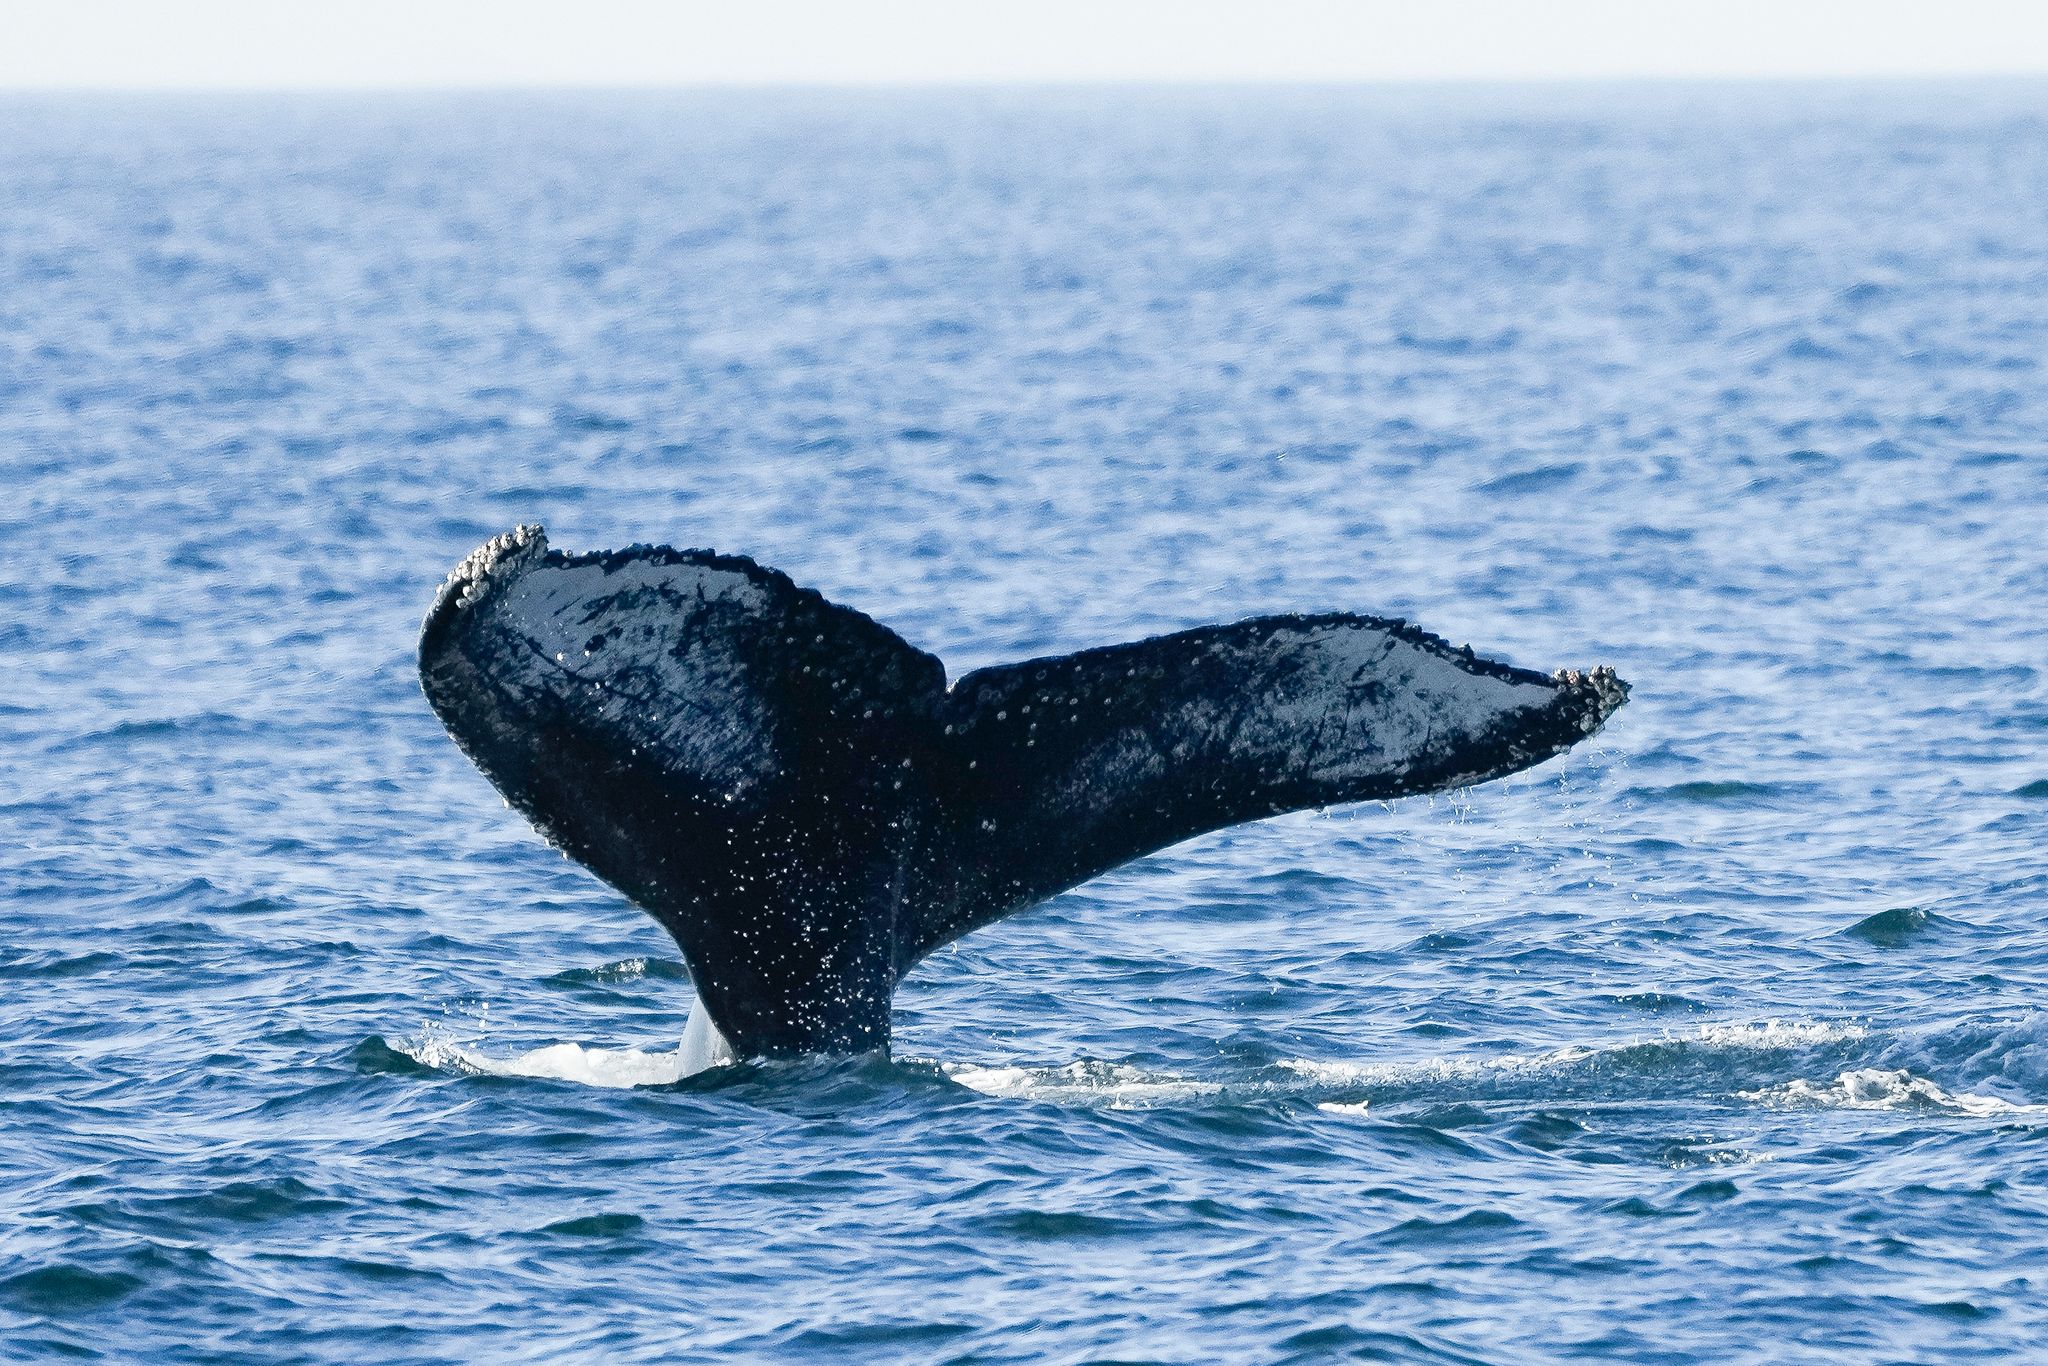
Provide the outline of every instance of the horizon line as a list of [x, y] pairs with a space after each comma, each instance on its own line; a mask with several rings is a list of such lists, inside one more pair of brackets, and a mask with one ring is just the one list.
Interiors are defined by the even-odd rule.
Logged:
[[1769, 73], [1734, 72], [1525, 75], [1439, 75], [1338, 77], [1220, 76], [1034, 77], [888, 80], [839, 78], [691, 79], [668, 82], [622, 81], [497, 81], [234, 84], [0, 84], [0, 97], [114, 95], [120, 96], [582, 94], [793, 93], [929, 93], [1163, 90], [1258, 90], [1349, 91], [1447, 89], [1560, 90], [1572, 88], [1917, 85], [2048, 82], [2048, 68], [1966, 70]]

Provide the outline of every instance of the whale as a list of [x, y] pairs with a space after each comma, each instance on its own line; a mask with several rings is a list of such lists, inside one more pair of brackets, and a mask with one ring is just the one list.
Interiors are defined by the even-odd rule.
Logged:
[[880, 623], [744, 556], [648, 545], [584, 554], [554, 550], [540, 526], [520, 526], [479, 546], [448, 574], [422, 624], [418, 665], [425, 698], [462, 751], [543, 837], [651, 915], [675, 939], [697, 995], [682, 1047], [686, 1071], [718, 1061], [886, 1051], [895, 986], [933, 950], [1138, 857], [1210, 831], [1287, 812], [1457, 789], [1535, 766], [1594, 734], [1629, 695], [1610, 668], [1540, 673], [1487, 659], [1401, 620], [1344, 612], [1265, 616], [981, 669], [950, 680], [942, 663]]

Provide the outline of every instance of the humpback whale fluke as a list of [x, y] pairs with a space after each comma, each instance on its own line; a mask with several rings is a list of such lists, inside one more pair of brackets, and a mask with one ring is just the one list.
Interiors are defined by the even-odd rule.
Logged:
[[655, 546], [573, 556], [549, 549], [540, 527], [521, 527], [478, 548], [451, 573], [423, 625], [419, 662], [426, 697], [465, 753], [547, 838], [649, 911], [678, 941], [707, 1019], [739, 1057], [866, 1051], [887, 1045], [892, 989], [919, 959], [950, 940], [1146, 853], [1210, 830], [1287, 811], [1466, 786], [1537, 764], [1594, 732], [1628, 695], [1609, 669], [1547, 676], [1486, 660], [1400, 621], [1342, 613], [1264, 617], [976, 671], [948, 685], [942, 664], [878, 623], [745, 558]]

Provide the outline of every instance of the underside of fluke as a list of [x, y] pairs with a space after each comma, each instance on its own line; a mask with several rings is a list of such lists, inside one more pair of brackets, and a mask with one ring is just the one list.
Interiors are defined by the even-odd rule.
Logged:
[[477, 548], [447, 579], [424, 623], [419, 659], [424, 693], [463, 751], [545, 836], [652, 914], [677, 940], [709, 1020], [740, 1057], [864, 1051], [887, 1046], [892, 989], [916, 961], [948, 941], [1136, 857], [1207, 831], [1287, 811], [1463, 787], [1537, 764], [1595, 732], [1628, 695], [1608, 669], [1544, 675], [1488, 661], [1400, 621], [1340, 613], [1265, 617], [973, 672], [948, 686], [943, 665], [876, 622], [745, 558], [654, 546], [575, 556], [550, 550], [540, 527], [520, 527]]

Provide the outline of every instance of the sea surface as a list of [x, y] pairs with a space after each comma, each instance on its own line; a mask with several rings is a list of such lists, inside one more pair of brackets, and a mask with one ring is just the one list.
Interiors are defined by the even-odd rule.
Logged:
[[[2048, 85], [26, 99], [0, 108], [0, 1358], [181, 1362], [1958, 1362], [2048, 1355]], [[450, 744], [418, 693], [415, 633], [443, 573], [486, 536], [537, 520], [565, 550], [653, 541], [747, 553], [887, 622], [961, 671], [1264, 611], [1341, 607], [1395, 615], [1527, 667], [1614, 665], [1636, 690], [1602, 736], [1530, 773], [1455, 795], [1297, 815], [1207, 836], [1131, 865], [941, 951], [903, 985], [889, 1059], [738, 1066], [677, 1078], [690, 981], [655, 922], [544, 845]]]

